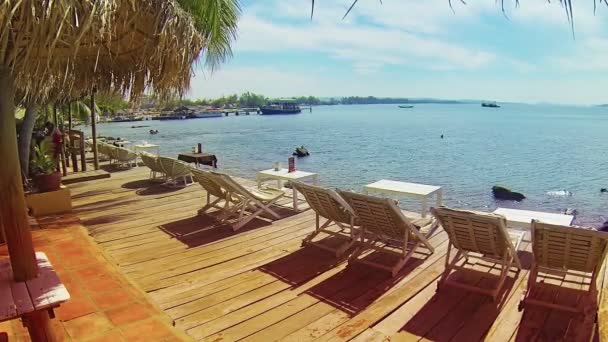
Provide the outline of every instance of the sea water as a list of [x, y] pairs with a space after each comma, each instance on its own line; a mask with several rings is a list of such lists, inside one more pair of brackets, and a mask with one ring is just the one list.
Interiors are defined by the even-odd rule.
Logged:
[[[217, 154], [221, 170], [240, 177], [255, 178], [256, 171], [272, 168], [276, 161], [285, 165], [296, 147], [304, 145], [312, 154], [308, 157], [297, 159], [297, 169], [318, 173], [321, 185], [361, 191], [364, 185], [382, 179], [437, 185], [443, 187], [445, 204], [453, 207], [493, 211], [497, 206], [562, 213], [567, 208], [578, 209], [577, 223], [597, 225], [608, 218], [608, 193], [600, 194], [600, 188], [608, 188], [608, 108], [599, 107], [505, 104], [500, 108], [483, 108], [478, 104], [418, 104], [412, 109], [402, 109], [394, 105], [357, 105], [319, 106], [296, 115], [245, 115], [216, 118], [169, 121], [150, 121], [98, 124], [99, 135], [118, 137], [136, 143], [144, 141], [160, 145], [162, 155], [175, 157], [202, 142], [204, 152]], [[490, 189], [497, 183], [523, 193], [527, 198], [521, 202], [494, 201]], [[400, 202], [403, 207], [417, 212], [421, 206], [415, 201], [403, 197]], [[150, 136], [149, 129], [159, 130], [158, 134]], [[150, 127], [130, 128], [135, 125], [145, 125]]]

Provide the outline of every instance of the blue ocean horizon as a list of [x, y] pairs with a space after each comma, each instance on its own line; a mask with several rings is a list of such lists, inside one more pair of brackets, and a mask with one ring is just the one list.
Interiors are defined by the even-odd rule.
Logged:
[[[452, 207], [491, 211], [498, 206], [561, 213], [568, 207], [578, 210], [576, 224], [597, 226], [607, 219], [608, 195], [600, 193], [600, 189], [608, 187], [606, 172], [608, 165], [608, 108], [578, 106], [505, 104], [500, 108], [483, 108], [478, 104], [460, 104], [416, 104], [412, 109], [402, 109], [394, 105], [352, 105], [318, 106], [297, 115], [243, 115], [218, 118], [171, 121], [153, 121], [98, 124], [98, 135], [118, 137], [136, 143], [144, 141], [160, 145], [162, 155], [174, 157], [202, 142], [204, 152], [217, 154], [221, 170], [237, 176], [253, 179], [257, 171], [270, 168], [277, 160], [285, 166], [295, 147], [304, 145], [312, 156], [297, 159], [297, 169], [319, 173], [321, 185], [361, 191], [364, 185], [382, 179], [405, 181], [442, 186], [444, 190], [444, 204]], [[491, 192], [492, 185], [502, 185], [523, 193], [527, 198], [521, 202], [494, 201]], [[419, 211], [419, 203], [403, 197], [400, 201], [402, 208]], [[557, 195], [551, 192], [569, 191], [571, 196]], [[150, 128], [158, 130], [159, 134], [149, 135]], [[151, 127], [130, 128], [135, 125], [146, 125]]]

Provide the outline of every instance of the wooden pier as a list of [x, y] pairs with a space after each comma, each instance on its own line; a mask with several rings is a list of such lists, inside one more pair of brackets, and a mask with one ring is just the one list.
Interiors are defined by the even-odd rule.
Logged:
[[[417, 253], [395, 279], [385, 272], [357, 264], [351, 265], [320, 249], [301, 246], [301, 240], [315, 228], [315, 214], [310, 210], [297, 214], [290, 210], [291, 199], [287, 198], [276, 207], [282, 216], [282, 220], [259, 219], [237, 232], [215, 222], [212, 215], [199, 217], [196, 211], [205, 204], [205, 193], [198, 184], [181, 189], [168, 189], [148, 181], [145, 167], [113, 173], [111, 178], [70, 185], [75, 211], [105, 254], [171, 318], [175, 326], [197, 340], [220, 341], [305, 341], [309, 340], [356, 341], [413, 341], [418, 340], [453, 341], [582, 341], [598, 335], [597, 325], [576, 315], [547, 309], [527, 308], [521, 313], [517, 308], [529, 272], [531, 257], [529, 240], [524, 242], [520, 255], [524, 268], [518, 273], [510, 272], [501, 301], [494, 303], [490, 298], [451, 287], [436, 293], [436, 282], [443, 271], [448, 238], [441, 228], [429, 241], [437, 248], [434, 254]], [[563, 278], [545, 278], [546, 286], [543, 296], [560, 301], [576, 301], [581, 294], [580, 286], [561, 287]], [[494, 265], [480, 261], [473, 272], [454, 274], [462, 281], [491, 287], [496, 279]], [[600, 290], [606, 286], [607, 272], [600, 275]], [[604, 338], [608, 336], [602, 325], [599, 330]], [[241, 180], [245, 185], [253, 185], [253, 181]], [[371, 256], [378, 262], [385, 256]], [[606, 314], [600, 310], [600, 323]]]

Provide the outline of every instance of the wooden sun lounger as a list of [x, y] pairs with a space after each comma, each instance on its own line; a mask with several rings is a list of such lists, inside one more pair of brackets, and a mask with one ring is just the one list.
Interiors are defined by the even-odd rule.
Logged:
[[[167, 178], [158, 160], [158, 157], [145, 152], [140, 152], [140, 156], [144, 165], [150, 169], [150, 174], [149, 178], [152, 180], [158, 180], [156, 179], [164, 180]], [[157, 178], [157, 174], [161, 176]]]
[[[216, 183], [221, 185], [224, 190], [231, 195], [239, 199], [239, 203], [232, 207], [226, 215], [230, 216], [238, 214], [238, 220], [233, 226], [233, 230], [237, 230], [241, 228], [249, 222], [264, 212], [268, 213], [277, 219], [282, 218], [274, 211], [270, 207], [286, 194], [282, 190], [269, 188], [265, 189], [247, 189], [226, 174], [212, 171], [211, 173], [214, 177]], [[248, 216], [244, 216], [248, 209], [252, 212]]]
[[[222, 183], [218, 183], [215, 179], [215, 176], [208, 171], [195, 168], [191, 168], [191, 172], [194, 179], [197, 182], [206, 190], [206, 204], [198, 211], [199, 215], [204, 213], [213, 208], [219, 209], [223, 212], [219, 219], [222, 222], [226, 217], [226, 215], [231, 213], [231, 204], [235, 205], [239, 203], [239, 198], [236, 197], [227, 190], [222, 187]], [[223, 206], [219, 205], [221, 201], [225, 201]], [[216, 198], [212, 202], [212, 196]]]
[[[534, 305], [576, 313], [582, 313], [589, 317], [595, 317], [597, 310], [597, 276], [604, 261], [608, 248], [608, 233], [589, 228], [552, 225], [533, 220], [531, 226], [533, 262], [529, 277], [526, 291], [520, 303], [519, 309], [521, 310], [528, 305]], [[531, 295], [538, 283], [538, 273], [568, 275], [583, 278], [588, 288], [585, 297], [579, 299], [574, 307], [541, 300]]]
[[[389, 271], [395, 276], [404, 266], [418, 248], [424, 246], [433, 254], [434, 248], [428, 240], [437, 227], [437, 223], [430, 219], [410, 219], [405, 216], [394, 200], [353, 193], [344, 191], [338, 192], [352, 208], [363, 231], [361, 238], [360, 246], [351, 257], [350, 261], [360, 262]], [[395, 253], [399, 255], [399, 260], [394, 266], [389, 266], [359, 258], [364, 252], [371, 249], [383, 252]], [[391, 249], [392, 246], [401, 250], [397, 253]]]
[[[523, 238], [524, 232], [509, 232], [506, 227], [506, 218], [502, 215], [480, 212], [453, 209], [444, 207], [430, 209], [432, 214], [436, 217], [448, 235], [449, 241], [445, 264], [445, 270], [438, 283], [438, 290], [445, 284], [488, 295], [496, 300], [503, 286], [511, 266], [521, 269], [521, 264], [517, 254], [517, 250]], [[497, 285], [491, 289], [482, 288], [450, 280], [449, 276], [452, 270], [467, 270], [466, 265], [470, 257], [475, 257], [501, 265], [501, 271]], [[452, 260], [451, 251], [453, 247], [458, 251]], [[463, 258], [465, 263], [457, 265]]]
[[171, 158], [159, 156], [158, 159], [160, 165], [167, 177], [167, 181], [165, 183], [166, 186], [171, 187], [184, 187], [193, 184], [193, 179], [190, 171], [190, 167], [187, 163]]
[[[316, 219], [316, 227], [315, 231], [306, 237], [301, 244], [306, 245], [313, 245], [333, 253], [338, 257], [345, 253], [348, 249], [356, 243], [361, 234], [361, 230], [355, 228], [355, 214], [353, 210], [339, 194], [333, 190], [305, 184], [300, 182], [292, 181], [291, 183], [297, 191], [303, 194], [311, 208], [315, 211]], [[323, 243], [324, 238], [318, 242], [313, 239], [322, 233], [328, 234], [331, 237], [336, 237], [343, 238], [345, 241], [335, 248], [332, 248]], [[329, 230], [329, 226], [333, 223], [338, 227], [340, 231]], [[326, 220], [321, 226], [320, 219], [321, 217]]]

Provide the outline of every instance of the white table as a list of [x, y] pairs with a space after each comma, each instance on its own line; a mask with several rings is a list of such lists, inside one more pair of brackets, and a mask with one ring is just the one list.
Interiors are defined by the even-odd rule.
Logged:
[[442, 200], [442, 188], [438, 186], [427, 185], [421, 184], [387, 180], [382, 180], [369, 184], [364, 187], [364, 191], [367, 193], [375, 192], [387, 195], [391, 195], [395, 196], [406, 195], [412, 196], [421, 199], [422, 205], [421, 215], [424, 219], [428, 210], [428, 198], [433, 195], [436, 195], [436, 205], [437, 207], [441, 206]]
[[[287, 169], [284, 168], [276, 172], [275, 169], [270, 169], [258, 172], [257, 175], [257, 184], [259, 189], [263, 181], [268, 180], [277, 180], [278, 189], [282, 189], [282, 181], [303, 181], [308, 179], [312, 181], [314, 185], [318, 185], [318, 174], [302, 171], [297, 171], [289, 173]], [[292, 186], [293, 196], [293, 204], [294, 210], [297, 210], [297, 193], [296, 189]]]
[[497, 208], [494, 213], [505, 216], [508, 222], [509, 228], [525, 229], [529, 230], [531, 227], [531, 220], [533, 219], [550, 224], [568, 226], [572, 223], [574, 216], [570, 215], [524, 210], [504, 208]]
[[135, 145], [134, 148], [135, 152], [150, 152], [154, 151], [157, 156], [160, 155], [160, 147], [159, 145], [151, 144], [141, 144], [139, 145]]

